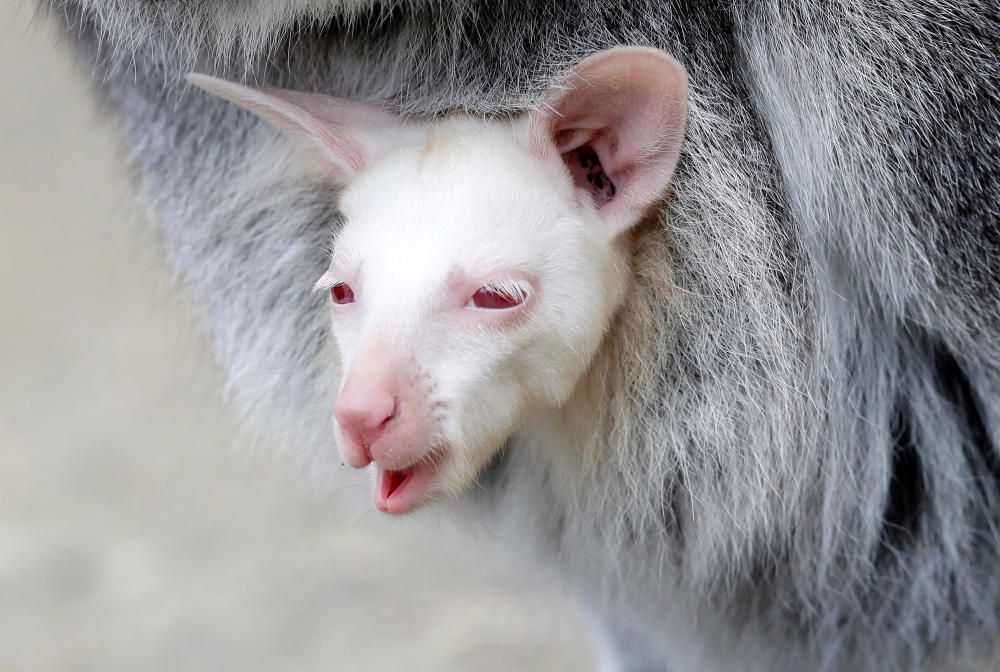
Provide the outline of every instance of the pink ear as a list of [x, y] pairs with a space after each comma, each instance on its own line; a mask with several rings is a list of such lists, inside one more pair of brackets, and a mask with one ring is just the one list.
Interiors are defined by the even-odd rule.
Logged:
[[687, 80], [684, 68], [665, 52], [649, 48], [623, 47], [600, 52], [584, 60], [570, 72], [564, 84], [552, 88], [543, 97], [538, 111], [531, 114], [532, 149], [545, 157], [557, 151], [576, 183], [607, 223], [613, 236], [635, 225], [651, 205], [661, 198], [676, 166], [684, 133], [687, 111]]
[[187, 80], [199, 88], [251, 111], [278, 127], [342, 184], [351, 180], [378, 154], [389, 148], [392, 143], [390, 136], [394, 130], [401, 128], [403, 123], [398, 117], [375, 106], [319, 94], [279, 89], [258, 89], [197, 73], [188, 73]]

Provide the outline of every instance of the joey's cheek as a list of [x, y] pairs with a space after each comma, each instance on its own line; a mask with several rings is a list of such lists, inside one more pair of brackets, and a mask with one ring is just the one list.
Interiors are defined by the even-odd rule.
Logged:
[[343, 359], [346, 359], [358, 350], [359, 342], [359, 337], [356, 329], [351, 324], [346, 324], [344, 320], [335, 321], [332, 331], [332, 339]]

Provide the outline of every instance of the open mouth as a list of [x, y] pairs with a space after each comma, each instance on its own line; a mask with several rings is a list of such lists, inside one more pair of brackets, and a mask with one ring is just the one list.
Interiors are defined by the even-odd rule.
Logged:
[[382, 512], [397, 515], [407, 513], [426, 501], [433, 478], [437, 471], [437, 465], [431, 460], [423, 460], [420, 462], [403, 470], [388, 470], [376, 464], [376, 483], [374, 501], [375, 507]]

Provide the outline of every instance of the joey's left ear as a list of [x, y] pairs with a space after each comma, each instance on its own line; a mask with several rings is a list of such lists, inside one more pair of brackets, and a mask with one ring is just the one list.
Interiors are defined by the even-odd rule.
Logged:
[[661, 197], [672, 175], [679, 157], [687, 116], [687, 79], [685, 70], [675, 59], [661, 51], [649, 48], [622, 47], [600, 52], [584, 60], [569, 73], [564, 83], [549, 90], [543, 97], [537, 111], [531, 114], [530, 127], [532, 149], [543, 158], [557, 152], [567, 167], [578, 189], [584, 192], [615, 236], [637, 224], [647, 209]]

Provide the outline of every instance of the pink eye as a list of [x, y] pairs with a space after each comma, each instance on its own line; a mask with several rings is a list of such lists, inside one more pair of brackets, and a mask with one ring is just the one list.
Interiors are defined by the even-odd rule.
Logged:
[[331, 288], [331, 296], [334, 303], [341, 305], [353, 303], [355, 299], [353, 291], [350, 286], [345, 283], [338, 283]]
[[527, 292], [519, 285], [515, 283], [506, 282], [484, 286], [476, 291], [466, 306], [491, 310], [502, 310], [514, 308], [524, 303], [527, 297]]

